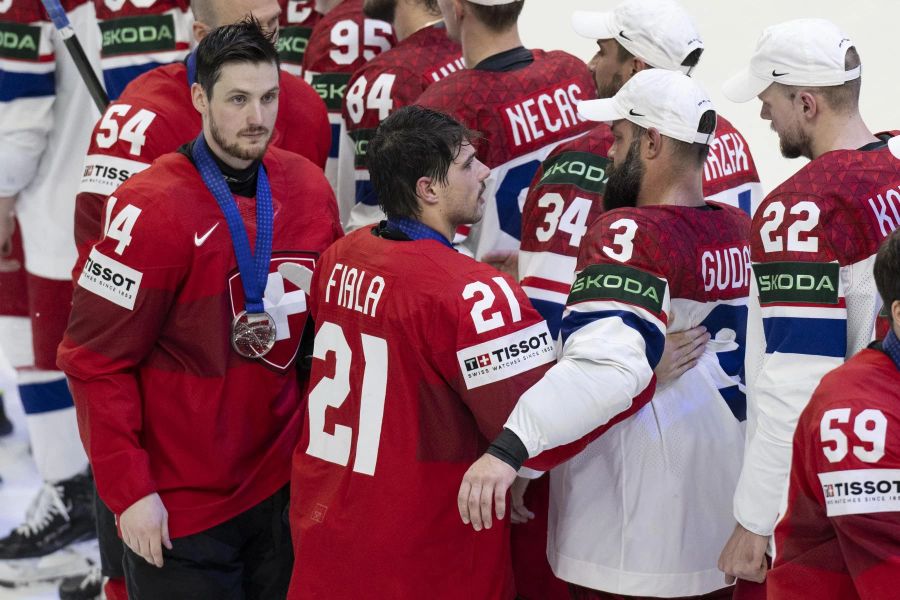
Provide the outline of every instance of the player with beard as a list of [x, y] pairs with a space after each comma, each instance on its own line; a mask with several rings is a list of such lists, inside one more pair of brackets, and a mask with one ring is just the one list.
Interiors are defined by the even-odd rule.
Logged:
[[197, 80], [191, 87], [192, 102], [202, 118], [202, 132], [195, 140], [162, 157], [117, 189], [106, 205], [103, 238], [92, 247], [76, 285], [71, 319], [59, 352], [59, 365], [68, 375], [78, 412], [80, 433], [92, 465], [100, 497], [116, 515], [119, 531], [127, 548], [124, 563], [129, 599], [150, 598], [274, 598], [285, 595], [291, 567], [290, 537], [281, 517], [287, 505], [290, 456], [300, 432], [300, 392], [294, 365], [307, 315], [305, 293], [281, 277], [278, 268], [289, 261], [312, 268], [320, 252], [341, 236], [334, 197], [319, 167], [300, 156], [269, 146], [279, 110], [279, 70], [276, 49], [255, 20], [212, 30], [196, 50]]
[[353, 148], [340, 142], [344, 137], [341, 114], [345, 91], [352, 74], [378, 55], [394, 46], [396, 42], [390, 23], [365, 16], [363, 12], [363, 0], [316, 0], [316, 10], [323, 15], [311, 32], [303, 63], [303, 75], [314, 87], [326, 104], [332, 137], [332, 143], [326, 166], [326, 174], [334, 189], [338, 189], [338, 166], [342, 153], [353, 153]]
[[[762, 101], [761, 118], [771, 121], [785, 158], [805, 157], [811, 161], [767, 196], [754, 216], [752, 235], [752, 258], [755, 277], [747, 335], [752, 337], [747, 360], [749, 415], [747, 451], [734, 503], [736, 530], [722, 552], [720, 563], [727, 576], [740, 578], [737, 594], [764, 597], [765, 590], [749, 582], [763, 583], [767, 567], [765, 553], [787, 489], [793, 435], [798, 418], [823, 376], [865, 347], [874, 338], [880, 304], [871, 268], [881, 241], [898, 226], [896, 190], [900, 184], [900, 162], [893, 158], [887, 144], [894, 133], [872, 133], [859, 113], [861, 59], [849, 37], [834, 24], [821, 19], [801, 19], [772, 26], [762, 33], [748, 68], [724, 84], [723, 91], [732, 100], [744, 103], [757, 97]], [[814, 282], [812, 288], [801, 284], [804, 280]]]
[[[487, 453], [469, 469], [459, 490], [458, 505], [463, 521], [477, 528], [492, 526], [491, 505], [496, 502], [498, 518], [505, 512], [504, 495], [521, 465], [546, 469], [571, 455], [573, 441], [581, 453], [552, 471], [548, 558], [555, 574], [571, 584], [573, 598], [672, 597], [731, 598], [715, 565], [719, 548], [731, 530], [730, 507], [744, 440], [742, 382], [749, 272], [749, 217], [738, 208], [703, 199], [703, 168], [716, 127], [715, 111], [705, 92], [685, 74], [654, 68], [633, 75], [613, 98], [581, 103], [579, 113], [592, 120], [612, 122], [611, 170], [605, 196], [609, 209], [590, 228], [580, 249], [577, 274], [562, 321], [560, 359], [521, 399]], [[713, 335], [697, 365], [666, 385], [658, 386], [653, 371], [662, 356], [666, 333], [702, 326]]]
[[453, 72], [463, 69], [460, 45], [447, 37], [437, 0], [365, 0], [363, 9], [366, 16], [391, 23], [398, 42], [393, 48], [377, 56], [356, 72], [349, 82], [343, 105], [343, 130], [342, 143], [350, 146], [350, 151], [342, 153], [338, 168], [337, 194], [343, 221], [349, 230], [379, 221], [384, 217], [372, 188], [365, 162], [367, 145], [379, 123], [394, 110], [413, 103], [427, 87]]

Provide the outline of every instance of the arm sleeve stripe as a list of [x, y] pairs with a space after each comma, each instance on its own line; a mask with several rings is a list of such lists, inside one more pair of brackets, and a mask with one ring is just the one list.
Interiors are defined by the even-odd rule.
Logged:
[[562, 299], [562, 302], [555, 302], [534, 298], [529, 298], [533, 306], [545, 320], [553, 338], [556, 339], [559, 333], [561, 323], [561, 319], [564, 308], [565, 298]]
[[0, 102], [7, 102], [21, 98], [52, 96], [55, 94], [55, 72], [38, 74], [3, 71], [0, 74]]
[[846, 353], [847, 343], [846, 321], [842, 319], [811, 319], [784, 317], [771, 317], [762, 319], [766, 342], [766, 353], [771, 354], [775, 352], [844, 358]]
[[561, 330], [563, 343], [574, 333], [586, 325], [601, 319], [618, 317], [625, 324], [635, 330], [641, 335], [645, 342], [647, 359], [651, 369], [655, 368], [661, 358], [665, 343], [665, 336], [657, 326], [645, 320], [630, 312], [615, 310], [607, 311], [583, 312], [571, 312], [563, 318]]

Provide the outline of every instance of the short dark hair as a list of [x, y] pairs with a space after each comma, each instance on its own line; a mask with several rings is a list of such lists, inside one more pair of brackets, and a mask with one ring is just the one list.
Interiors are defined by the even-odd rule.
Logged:
[[196, 54], [197, 81], [204, 89], [208, 98], [212, 98], [213, 87], [220, 77], [223, 66], [232, 63], [273, 63], [277, 69], [280, 65], [278, 53], [273, 42], [274, 34], [264, 32], [257, 20], [251, 16], [236, 23], [219, 27], [212, 30], [199, 43]]
[[[835, 86], [797, 86], [781, 85], [792, 100], [799, 91], [806, 90], [823, 97], [830, 108], [836, 112], [846, 114], [858, 110], [862, 76]], [[850, 46], [845, 54], [844, 69], [850, 70], [861, 66], [860, 57], [855, 47]]]
[[[681, 160], [684, 165], [695, 167], [702, 167], [707, 159], [710, 148], [709, 144], [697, 142], [687, 142], [673, 138], [667, 140], [672, 144], [676, 154]], [[710, 134], [714, 134], [717, 122], [716, 112], [713, 110], [707, 110], [701, 117], [698, 126], [698, 133]], [[636, 124], [632, 123], [634, 130], [634, 137], [638, 138], [647, 130]]]
[[399, 108], [379, 125], [367, 148], [367, 163], [371, 181], [382, 208], [388, 217], [402, 217], [418, 219], [421, 212], [415, 187], [420, 177], [429, 177], [441, 183], [446, 182], [450, 166], [459, 154], [461, 147], [475, 139], [477, 135], [448, 115], [416, 105]]
[[524, 0], [519, 0], [504, 4], [493, 6], [487, 6], [470, 2], [466, 0], [466, 4], [476, 16], [478, 20], [484, 24], [489, 30], [498, 33], [505, 32], [516, 24], [523, 8], [524, 4]]
[[891, 307], [894, 301], [900, 301], [900, 230], [896, 230], [883, 242], [876, 256], [873, 269], [876, 286], [885, 306], [890, 322]]

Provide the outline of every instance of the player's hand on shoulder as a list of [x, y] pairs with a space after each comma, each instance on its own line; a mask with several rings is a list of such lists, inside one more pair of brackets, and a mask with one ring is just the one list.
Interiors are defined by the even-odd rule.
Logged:
[[492, 513], [501, 521], [506, 513], [506, 495], [516, 478], [516, 471], [507, 463], [489, 454], [484, 454], [465, 472], [459, 491], [457, 500], [459, 513], [464, 524], [471, 525], [478, 532], [483, 528], [489, 529], [493, 526]]
[[704, 352], [707, 342], [711, 339], [706, 327], [700, 325], [691, 329], [667, 334], [664, 350], [661, 359], [654, 370], [659, 388], [673, 381], [695, 366]]

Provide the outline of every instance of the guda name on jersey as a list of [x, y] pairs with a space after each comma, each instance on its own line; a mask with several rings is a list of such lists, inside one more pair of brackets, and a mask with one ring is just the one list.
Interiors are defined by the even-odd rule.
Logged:
[[336, 263], [331, 273], [326, 287], [325, 302], [332, 302], [332, 291], [334, 291], [334, 302], [341, 307], [356, 311], [375, 318], [378, 304], [385, 289], [385, 280], [379, 275], [369, 275], [366, 271], [338, 263]]
[[751, 268], [750, 249], [749, 245], [742, 245], [711, 249], [705, 250], [701, 255], [701, 269], [705, 291], [711, 291], [715, 289], [722, 291], [729, 289], [743, 290], [750, 286]]

